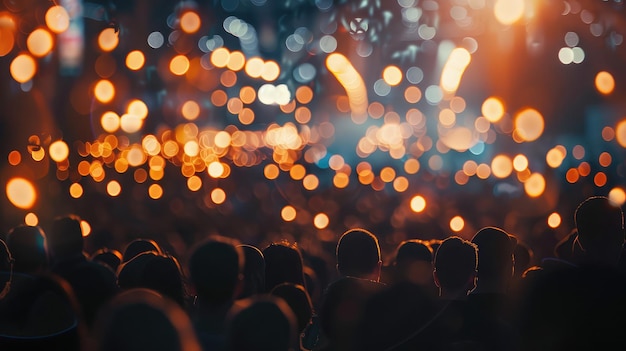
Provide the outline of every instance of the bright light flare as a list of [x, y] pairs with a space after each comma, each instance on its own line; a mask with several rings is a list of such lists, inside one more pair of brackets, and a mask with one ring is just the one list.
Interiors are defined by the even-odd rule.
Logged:
[[515, 124], [515, 131], [520, 138], [524, 141], [529, 142], [533, 141], [539, 138], [542, 134], [544, 130], [544, 119], [540, 112], [536, 110], [531, 108], [527, 108], [519, 112], [515, 117], [514, 126]]
[[144, 54], [140, 51], [139, 50], [135, 50], [128, 53], [128, 54], [125, 61], [126, 65], [130, 70], [135, 70], [133, 71], [139, 70], [144, 66], [145, 62], [145, 58]]
[[67, 159], [67, 158], [69, 154], [69, 148], [67, 144], [63, 141], [62, 140], [58, 140], [50, 144], [49, 149], [49, 154], [51, 159], [56, 162], [61, 162]]
[[491, 165], [492, 173], [495, 177], [500, 178], [506, 178], [512, 173], [513, 169], [513, 165], [512, 161], [509, 156], [503, 155], [498, 155], [493, 158]]
[[483, 103], [481, 109], [483, 115], [489, 122], [494, 123], [499, 121], [503, 117], [505, 110], [503, 102], [499, 99], [495, 97], [488, 97]]
[[426, 207], [426, 201], [424, 197], [420, 195], [417, 195], [412, 198], [410, 202], [410, 206], [412, 211], [418, 213], [423, 212]]
[[11, 75], [15, 81], [21, 83], [25, 83], [31, 80], [34, 76], [37, 70], [37, 66], [36, 62], [30, 55], [26, 54], [20, 54], [14, 58], [10, 65], [10, 69]]
[[622, 188], [616, 187], [609, 191], [608, 197], [610, 202], [614, 204], [616, 206], [622, 206], [626, 201], [626, 193]]
[[524, 0], [497, 0], [494, 5], [494, 14], [497, 20], [501, 23], [505, 25], [510, 25], [516, 22], [521, 19], [525, 11], [525, 7]]
[[29, 35], [27, 39], [27, 45], [28, 49], [33, 56], [38, 57], [43, 57], [49, 54], [53, 48], [54, 44], [53, 38], [49, 31], [43, 28], [39, 28], [32, 31]]
[[58, 6], [53, 6], [48, 9], [45, 15], [45, 20], [46, 24], [51, 31], [55, 33], [61, 33], [65, 31], [69, 28], [70, 20], [69, 15], [65, 8], [57, 5]]
[[462, 217], [457, 215], [458, 216], [455, 216], [450, 220], [449, 225], [450, 229], [454, 232], [459, 232], [463, 230], [465, 226], [465, 221]]
[[324, 213], [318, 213], [314, 218], [314, 224], [317, 229], [324, 229], [328, 226], [329, 222], [329, 217]]
[[532, 173], [528, 179], [524, 183], [524, 187], [526, 194], [530, 197], [535, 198], [540, 196], [544, 193], [546, 186], [545, 179], [542, 174], [538, 173]]
[[441, 88], [448, 93], [454, 93], [458, 89], [464, 72], [471, 61], [471, 55], [467, 49], [463, 48], [455, 48], [450, 54], [447, 61], [444, 66], [442, 72], [440, 83]]
[[396, 66], [391, 65], [384, 68], [383, 73], [383, 78], [386, 83], [391, 86], [395, 86], [401, 83], [402, 79], [402, 71]]
[[28, 209], [32, 208], [36, 201], [37, 197], [37, 193], [35, 188], [33, 184], [26, 179], [17, 177], [9, 180], [6, 185], [6, 194], [10, 202], [15, 206], [21, 209]]
[[97, 82], [94, 88], [94, 93], [97, 100], [103, 103], [107, 103], [113, 100], [115, 96], [115, 88], [113, 84], [108, 80], [101, 80]]
[[548, 217], [547, 222], [550, 228], [557, 228], [561, 225], [562, 221], [562, 219], [559, 213], [555, 212], [552, 212]]
[[348, 98], [350, 107], [353, 114], [359, 116], [367, 113], [368, 103], [367, 93], [364, 81], [360, 75], [344, 55], [337, 53], [333, 53], [328, 56], [326, 62], [326, 66], [344, 88], [346, 91]]

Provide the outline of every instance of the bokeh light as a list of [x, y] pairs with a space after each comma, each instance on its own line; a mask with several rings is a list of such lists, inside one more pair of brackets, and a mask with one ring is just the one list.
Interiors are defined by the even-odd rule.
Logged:
[[67, 159], [67, 158], [69, 154], [69, 148], [68, 146], [65, 142], [61, 140], [57, 140], [50, 144], [49, 149], [49, 154], [51, 159], [56, 162], [61, 162]]
[[615, 205], [618, 206], [622, 206], [626, 201], [626, 193], [623, 189], [619, 187], [615, 187], [609, 191], [608, 196], [609, 200]]
[[39, 219], [37, 215], [34, 213], [30, 212], [26, 214], [24, 218], [24, 224], [25, 224], [29, 226], [37, 226], [39, 223]]
[[118, 34], [114, 28], [106, 28], [101, 31], [98, 37], [98, 44], [101, 50], [105, 52], [109, 52], [114, 50], [119, 44], [119, 39]]
[[145, 57], [143, 53], [139, 50], [134, 50], [130, 52], [129, 52], [127, 56], [125, 61], [126, 65], [130, 70], [135, 70], [133, 71], [139, 70], [144, 66], [145, 62]]
[[184, 12], [180, 18], [180, 26], [182, 31], [188, 34], [192, 34], [197, 32], [200, 28], [201, 22], [200, 16], [196, 12], [192, 11]]
[[114, 180], [113, 180], [107, 183], [107, 194], [112, 197], [116, 197], [117, 196], [121, 193], [122, 189], [121, 185], [118, 181]]
[[410, 207], [413, 212], [419, 213], [423, 211], [426, 207], [426, 201], [424, 197], [420, 195], [415, 195], [417, 196], [412, 197], [410, 203]]
[[504, 106], [501, 100], [495, 97], [490, 97], [483, 102], [481, 109], [483, 116], [488, 120], [493, 123], [498, 122], [503, 116], [505, 111]]
[[34, 76], [37, 70], [37, 63], [30, 55], [26, 54], [20, 54], [13, 59], [10, 65], [10, 69], [11, 75], [15, 81], [21, 83], [25, 83], [31, 80]]
[[289, 222], [295, 220], [297, 214], [296, 210], [293, 206], [289, 205], [286, 206], [281, 209], [281, 217], [284, 221]]
[[457, 233], [463, 230], [465, 226], [465, 221], [462, 217], [457, 215], [452, 218], [449, 223], [449, 226], [452, 231]]
[[80, 222], [81, 232], [83, 237], [86, 237], [90, 235], [92, 231], [91, 225], [85, 220], [81, 220]]
[[535, 140], [539, 138], [542, 134], [544, 130], [544, 119], [542, 115], [536, 110], [532, 108], [528, 108], [519, 112], [515, 117], [515, 132], [521, 137], [523, 141], [530, 142]]
[[525, 9], [525, 4], [524, 0], [496, 0], [494, 6], [494, 14], [497, 20], [501, 23], [505, 25], [510, 25], [516, 22], [521, 19], [524, 13]]
[[38, 57], [42, 57], [48, 55], [52, 50], [54, 45], [54, 41], [52, 36], [48, 30], [42, 28], [38, 28], [33, 31], [29, 35], [27, 39], [27, 46], [29, 51], [33, 56]]
[[51, 31], [55, 33], [61, 33], [65, 31], [69, 28], [70, 22], [69, 15], [67, 11], [63, 6], [56, 5], [49, 8], [46, 12], [45, 16], [45, 20], [46, 24]]
[[548, 216], [547, 223], [548, 224], [550, 228], [557, 228], [561, 225], [562, 219], [559, 213], [555, 212], [553, 212]]
[[601, 71], [596, 74], [595, 80], [595, 87], [601, 94], [606, 95], [610, 94], [614, 91], [615, 85], [615, 81], [613, 75], [606, 71]]
[[23, 209], [29, 209], [33, 207], [37, 199], [37, 192], [33, 184], [28, 180], [24, 178], [17, 177], [9, 180], [6, 185], [6, 193], [7, 197], [12, 204], [17, 207]]
[[113, 84], [108, 80], [103, 79], [97, 82], [94, 88], [94, 93], [97, 100], [103, 103], [107, 103], [113, 100], [115, 96], [115, 88]]
[[540, 173], [532, 173], [529, 177], [524, 184], [524, 189], [527, 195], [533, 198], [541, 196], [545, 192], [546, 184], [544, 176]]
[[329, 224], [329, 217], [324, 213], [319, 213], [315, 215], [313, 222], [314, 222], [314, 226], [318, 229], [325, 229]]

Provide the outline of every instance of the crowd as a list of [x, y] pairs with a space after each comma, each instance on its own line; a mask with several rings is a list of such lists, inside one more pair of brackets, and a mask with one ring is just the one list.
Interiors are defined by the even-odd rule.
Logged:
[[121, 249], [103, 248], [91, 253], [85, 252], [79, 217], [73, 214], [56, 218], [50, 228], [22, 225], [12, 228], [0, 242], [0, 350], [75, 350], [79, 351], [142, 350], [226, 351], [337, 350], [444, 350], [626, 350], [626, 257], [623, 253], [625, 236], [622, 210], [605, 197], [593, 196], [580, 203], [574, 214], [576, 229], [554, 247], [554, 255], [532, 265], [532, 251], [515, 236], [498, 227], [483, 227], [469, 240], [453, 235], [442, 240], [407, 240], [398, 244], [393, 261], [383, 263], [377, 235], [363, 228], [352, 228], [341, 235], [336, 245], [334, 263], [305, 252], [295, 242], [279, 241], [260, 248], [227, 236], [211, 235], [193, 246], [183, 262], [149, 238], [135, 239]]

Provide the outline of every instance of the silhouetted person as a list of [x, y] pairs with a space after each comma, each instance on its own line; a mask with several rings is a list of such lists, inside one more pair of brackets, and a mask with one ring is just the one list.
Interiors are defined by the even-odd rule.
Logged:
[[13, 269], [15, 273], [34, 274], [38, 274], [47, 270], [49, 265], [49, 260], [46, 236], [43, 230], [38, 226], [19, 225], [11, 229], [8, 233], [6, 239], [6, 244], [14, 259], [14, 265]]
[[197, 295], [196, 302], [191, 311], [192, 321], [204, 350], [223, 349], [225, 340], [225, 331], [224, 327], [227, 314], [233, 307], [235, 299], [238, 295], [242, 285], [244, 262], [245, 257], [237, 240], [219, 236], [212, 236], [197, 244], [193, 250], [189, 259], [188, 267], [190, 275], [190, 280]]
[[407, 282], [422, 286], [428, 292], [435, 294], [436, 288], [434, 284], [432, 272], [433, 256], [433, 252], [428, 242], [417, 239], [402, 241], [397, 247], [393, 265], [394, 271], [394, 283]]
[[182, 270], [177, 259], [175, 257], [167, 255], [156, 255], [147, 261], [142, 270], [140, 276], [140, 287], [152, 289], [158, 292], [174, 301], [184, 308], [187, 308], [188, 298], [184, 282]]
[[568, 261], [573, 262], [574, 243], [578, 234], [576, 229], [573, 229], [568, 235], [563, 238], [555, 245], [554, 249], [554, 253], [555, 257], [564, 260]]
[[303, 259], [300, 251], [296, 244], [285, 241], [272, 243], [262, 250], [265, 261], [265, 284], [266, 292], [270, 292], [272, 288], [281, 283], [288, 282], [301, 285], [306, 286], [303, 268]]
[[82, 250], [84, 245], [81, 225], [81, 219], [77, 215], [71, 214], [69, 215], [54, 218], [52, 224], [51, 228], [47, 233], [47, 241], [50, 254], [50, 259], [52, 271], [63, 277], [75, 266], [86, 261], [86, 257]]
[[201, 351], [200, 346], [188, 316], [180, 306], [167, 298], [149, 289], [138, 288], [128, 290], [121, 293], [108, 303], [98, 316], [96, 323], [96, 332], [94, 351], [133, 351], [137, 350], [166, 351]]
[[382, 263], [378, 240], [374, 234], [364, 229], [357, 228], [346, 231], [340, 238], [337, 245], [336, 250], [337, 271], [342, 276], [347, 276], [370, 280], [379, 282]]
[[125, 248], [123, 252], [122, 263], [124, 263], [128, 261], [140, 253], [153, 251], [157, 254], [161, 254], [163, 253], [159, 245], [154, 240], [150, 239], [142, 238], [138, 238], [130, 242]]
[[254, 295], [260, 294], [265, 292], [265, 260], [262, 252], [257, 247], [250, 245], [239, 245], [243, 252], [245, 257], [243, 276], [243, 287], [240, 294], [236, 297], [239, 299], [250, 297]]
[[309, 294], [303, 286], [292, 283], [281, 283], [273, 288], [270, 293], [271, 295], [282, 298], [289, 306], [294, 313], [297, 320], [297, 329], [298, 335], [304, 332], [305, 328], [310, 324], [313, 313], [313, 308]]
[[127, 290], [128, 289], [141, 287], [142, 285], [141, 281], [143, 272], [145, 267], [148, 262], [158, 255], [155, 251], [149, 251], [147, 252], [143, 252], [135, 256], [131, 259], [121, 264], [118, 269], [117, 276], [118, 286], [123, 289]]
[[226, 349], [228, 351], [298, 351], [296, 318], [286, 302], [279, 298], [268, 295], [261, 295], [250, 298], [241, 301], [241, 308], [230, 312], [228, 319]]
[[103, 248], [96, 251], [91, 255], [90, 260], [96, 262], [102, 263], [111, 268], [113, 272], [117, 272], [120, 265], [122, 261], [122, 254], [117, 250], [110, 249], [106, 248]]

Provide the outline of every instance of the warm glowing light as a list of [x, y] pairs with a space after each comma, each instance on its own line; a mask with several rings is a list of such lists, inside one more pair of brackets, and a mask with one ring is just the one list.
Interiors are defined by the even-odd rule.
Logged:
[[200, 108], [199, 104], [195, 101], [191, 100], [188, 100], [183, 104], [181, 108], [181, 112], [184, 118], [191, 121], [197, 119], [200, 113]]
[[24, 219], [24, 223], [29, 226], [37, 226], [39, 222], [37, 215], [31, 212], [30, 212], [26, 214]]
[[277, 165], [273, 164], [267, 164], [264, 168], [264, 174], [267, 179], [272, 180], [276, 179], [279, 175], [280, 171]]
[[513, 165], [511, 160], [509, 156], [503, 155], [498, 155], [493, 158], [491, 165], [492, 174], [498, 178], [506, 178], [512, 173], [513, 169]]
[[526, 194], [530, 197], [537, 197], [541, 196], [544, 192], [546, 187], [546, 183], [544, 178], [542, 174], [538, 173], [532, 173], [528, 179], [524, 183], [524, 187]]
[[20, 83], [25, 83], [31, 80], [34, 76], [37, 70], [37, 66], [35, 61], [30, 55], [26, 54], [20, 54], [13, 59], [10, 65], [10, 71], [12, 76], [14, 80]]
[[460, 84], [463, 73], [471, 61], [471, 55], [467, 49], [463, 48], [455, 48], [450, 54], [443, 68], [440, 83], [441, 88], [448, 93], [454, 93], [458, 88]]
[[21, 155], [19, 151], [15, 150], [14, 150], [10, 152], [8, 156], [8, 163], [13, 166], [15, 166], [21, 163], [22, 156]]
[[246, 62], [245, 66], [245, 70], [246, 74], [252, 78], [260, 78], [263, 71], [264, 66], [264, 62], [261, 58], [257, 57], [252, 57]]
[[350, 179], [348, 175], [344, 173], [341, 172], [334, 175], [333, 180], [333, 184], [336, 188], [341, 189], [345, 188], [349, 185], [350, 181]]
[[546, 155], [546, 161], [549, 166], [553, 168], [558, 168], [562, 163], [565, 158], [565, 154], [561, 148], [555, 148], [557, 147], [550, 149]]
[[280, 66], [274, 61], [266, 61], [263, 66], [261, 74], [261, 78], [267, 81], [273, 81], [277, 79], [279, 77], [280, 73]]
[[558, 228], [561, 224], [562, 220], [561, 215], [556, 212], [552, 212], [548, 217], [547, 221], [548, 225], [552, 228]]
[[303, 179], [306, 175], [306, 170], [304, 166], [300, 164], [295, 164], [289, 171], [290, 177], [295, 180], [299, 180]]
[[200, 147], [197, 141], [193, 140], [189, 140], [191, 141], [188, 141], [184, 144], [183, 149], [185, 154], [191, 157], [194, 157], [198, 155], [200, 151]]
[[13, 49], [15, 45], [15, 35], [16, 25], [14, 20], [12, 16], [7, 12], [0, 12], [0, 57], [5, 56], [10, 53]]
[[67, 144], [63, 141], [62, 140], [58, 140], [50, 144], [49, 149], [49, 154], [51, 159], [56, 162], [61, 162], [67, 159], [67, 158], [69, 154], [69, 148]]
[[196, 12], [192, 11], [184, 12], [180, 18], [180, 26], [182, 31], [186, 33], [191, 34], [195, 33], [199, 30], [201, 25], [201, 21], [200, 17]]
[[213, 161], [208, 165], [207, 170], [208, 174], [213, 178], [217, 178], [221, 177], [224, 172], [224, 166], [221, 162], [217, 161]]
[[585, 156], [585, 152], [586, 154], [585, 148], [581, 145], [575, 145], [572, 150], [572, 155], [575, 159], [580, 160], [582, 160]]
[[494, 123], [499, 121], [503, 116], [505, 111], [504, 106], [501, 100], [495, 97], [490, 97], [483, 102], [481, 109], [483, 115], [489, 122]]
[[416, 159], [410, 158], [405, 161], [404, 165], [404, 169], [407, 174], [415, 174], [419, 171], [420, 167], [420, 162]]
[[114, 197], [118, 196], [121, 192], [122, 189], [120, 184], [118, 181], [114, 180], [113, 180], [107, 183], [107, 192], [110, 196]]
[[123, 114], [120, 119], [120, 126], [123, 131], [127, 133], [135, 133], [141, 130], [143, 126], [143, 120], [139, 116], [132, 114]]
[[501, 23], [505, 25], [510, 25], [516, 22], [521, 19], [525, 11], [524, 0], [496, 0], [494, 7], [494, 14], [497, 20]]
[[211, 197], [212, 201], [216, 204], [221, 204], [225, 202], [226, 198], [226, 194], [224, 190], [220, 188], [214, 188], [211, 193]]
[[418, 86], [410, 86], [405, 89], [404, 96], [405, 100], [409, 103], [413, 104], [419, 102], [422, 97], [422, 93]]
[[173, 57], [171, 61], [170, 62], [169, 68], [172, 73], [179, 76], [183, 75], [188, 71], [190, 64], [188, 58], [184, 55], [178, 55], [174, 57]]
[[319, 181], [318, 177], [312, 174], [309, 174], [303, 178], [303, 185], [306, 190], [314, 190], [318, 187], [319, 183]]
[[622, 206], [626, 201], [626, 193], [622, 188], [616, 187], [609, 191], [608, 197], [611, 203], [612, 203], [616, 206]]
[[531, 108], [527, 108], [519, 112], [515, 117], [515, 132], [521, 137], [523, 141], [531, 142], [537, 139], [542, 135], [544, 128], [544, 119], [542, 115], [536, 110]]
[[612, 75], [608, 72], [604, 71], [597, 72], [595, 79], [595, 87], [601, 94], [606, 95], [610, 94], [614, 91], [615, 85], [615, 81]]
[[328, 56], [326, 60], [326, 66], [344, 88], [345, 89], [349, 100], [349, 104], [353, 114], [358, 116], [363, 115], [367, 112], [368, 104], [367, 91], [363, 79], [347, 58], [341, 54], [337, 53], [333, 53]]
[[566, 173], [566, 180], [570, 183], [575, 183], [579, 180], [580, 176], [580, 175], [577, 168], [570, 168]]
[[86, 221], [81, 219], [80, 224], [82, 235], [84, 237], [86, 237], [90, 235], [92, 230], [91, 225]]
[[286, 206], [281, 209], [281, 216], [284, 221], [289, 222], [293, 221], [296, 217], [296, 210], [293, 206], [289, 205]]
[[27, 45], [28, 49], [32, 55], [38, 57], [42, 57], [48, 55], [51, 51], [54, 45], [53, 38], [50, 32], [42, 28], [38, 28], [33, 31], [29, 35], [27, 39]]
[[94, 93], [97, 100], [103, 103], [107, 103], [111, 101], [115, 96], [115, 88], [113, 84], [108, 80], [101, 80], [97, 82], [94, 88]]
[[229, 50], [223, 47], [220, 47], [213, 51], [211, 55], [211, 62], [214, 66], [219, 68], [223, 68], [227, 65], [229, 60], [230, 54]]
[[609, 126], [605, 126], [602, 130], [601, 134], [604, 141], [612, 141], [615, 137], [615, 130], [611, 127]]
[[149, 112], [147, 105], [142, 101], [137, 99], [133, 99], [128, 105], [127, 109], [127, 113], [130, 114], [134, 115], [140, 118], [141, 119], [145, 119], [147, 116]]
[[517, 154], [513, 160], [513, 166], [516, 171], [519, 172], [523, 171], [528, 168], [529, 161], [528, 160], [526, 156], [521, 154]]
[[407, 178], [405, 177], [401, 176], [394, 179], [393, 183], [393, 187], [398, 193], [403, 192], [407, 190], [409, 186], [409, 182]]
[[384, 68], [383, 73], [383, 78], [386, 83], [391, 86], [395, 86], [399, 84], [402, 80], [403, 75], [401, 70], [396, 66], [391, 65]]
[[229, 59], [227, 64], [227, 68], [235, 72], [239, 71], [244, 68], [245, 62], [245, 57], [243, 53], [239, 51], [234, 51], [230, 53]]
[[116, 113], [111, 111], [106, 111], [108, 112], [103, 113], [101, 117], [101, 125], [104, 130], [109, 133], [113, 133], [117, 131], [120, 127], [120, 118]]
[[23, 178], [16, 177], [9, 180], [6, 185], [6, 194], [10, 202], [15, 206], [22, 209], [30, 209], [34, 204], [37, 198], [37, 193], [33, 184], [29, 181]]
[[608, 167], [611, 165], [612, 161], [612, 157], [610, 153], [606, 152], [602, 152], [599, 156], [599, 164], [603, 167]]
[[606, 185], [608, 179], [607, 178], [606, 174], [603, 172], [599, 172], [595, 174], [594, 179], [594, 184], [598, 187], [602, 187]]
[[626, 148], [626, 119], [621, 121], [616, 125], [615, 130], [615, 137], [617, 141], [622, 147]]
[[457, 215], [453, 217], [450, 221], [449, 226], [451, 230], [455, 232], [459, 232], [463, 230], [465, 226], [465, 222], [463, 218], [462, 217]]
[[56, 5], [58, 6], [53, 6], [48, 9], [45, 15], [45, 20], [46, 24], [51, 31], [55, 33], [61, 33], [65, 31], [69, 28], [70, 20], [69, 15], [64, 7]]
[[73, 198], [80, 198], [83, 194], [83, 187], [78, 183], [74, 183], [70, 185], [69, 190], [70, 196]]
[[313, 98], [313, 91], [310, 87], [306, 86], [301, 86], [296, 89], [296, 95], [295, 95], [298, 102], [302, 104], [308, 104]]
[[105, 52], [109, 52], [115, 49], [119, 43], [119, 39], [118, 34], [114, 28], [106, 28], [98, 35], [98, 43], [100, 48]]
[[426, 202], [425, 198], [420, 195], [415, 195], [417, 196], [412, 197], [410, 202], [410, 206], [412, 211], [418, 213], [423, 212], [426, 206]]
[[201, 178], [195, 175], [187, 179], [187, 186], [189, 190], [194, 191], [198, 191], [202, 186], [202, 182]]
[[314, 224], [317, 229], [324, 229], [328, 226], [329, 222], [329, 218], [328, 217], [325, 213], [318, 213], [314, 218]]
[[148, 191], [149, 197], [156, 200], [157, 199], [161, 198], [163, 195], [163, 188], [158, 184], [153, 184], [149, 186]]
[[144, 66], [145, 62], [145, 57], [143, 53], [139, 50], [134, 50], [129, 53], [126, 57], [126, 58], [125, 62], [127, 67], [131, 70], [138, 70], [142, 68]]

